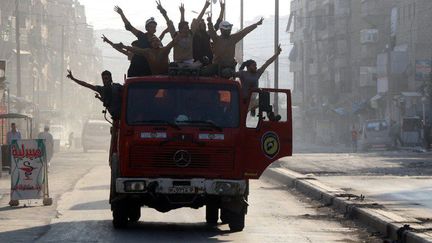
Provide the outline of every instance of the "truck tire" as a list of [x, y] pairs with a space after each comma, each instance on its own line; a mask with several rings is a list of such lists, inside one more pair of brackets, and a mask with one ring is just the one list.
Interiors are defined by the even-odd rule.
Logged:
[[111, 158], [111, 172], [110, 189], [110, 193], [109, 202], [111, 203], [113, 199], [117, 196], [116, 191], [115, 182], [116, 184], [116, 179], [118, 176], [118, 160], [116, 155], [113, 155]]
[[218, 218], [219, 214], [219, 210], [216, 204], [211, 203], [206, 205], [206, 223], [209, 225], [213, 225], [211, 226], [217, 225]]
[[241, 231], [244, 229], [245, 223], [245, 216], [244, 212], [238, 213], [237, 213], [230, 211], [227, 210], [227, 212], [229, 216], [229, 227], [232, 232], [236, 232]]
[[125, 208], [121, 203], [116, 203], [112, 205], [113, 225], [114, 228], [117, 229], [121, 229], [126, 228], [128, 222], [128, 218], [127, 211]]
[[220, 213], [220, 217], [222, 224], [228, 224], [230, 219], [229, 218], [229, 213], [227, 213], [227, 209], [221, 208]]
[[136, 222], [140, 219], [141, 215], [141, 208], [138, 204], [136, 205], [129, 205], [128, 210], [128, 217], [130, 222]]

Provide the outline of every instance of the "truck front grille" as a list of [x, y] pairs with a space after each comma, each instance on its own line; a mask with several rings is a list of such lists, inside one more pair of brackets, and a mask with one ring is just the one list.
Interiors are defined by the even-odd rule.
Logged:
[[[234, 151], [230, 148], [219, 147], [193, 148], [183, 148], [163, 146], [134, 146], [130, 148], [130, 168], [179, 168], [183, 167], [187, 168], [206, 169], [210, 169], [220, 171], [228, 171], [233, 170], [234, 162]], [[178, 163], [178, 157], [176, 162], [175, 154], [179, 151], [185, 151], [190, 157], [189, 163]]]

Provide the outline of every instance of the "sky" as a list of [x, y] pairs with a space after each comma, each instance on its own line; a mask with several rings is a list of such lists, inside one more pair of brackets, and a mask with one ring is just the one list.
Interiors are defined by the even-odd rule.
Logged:
[[[120, 6], [128, 19], [135, 26], [143, 26], [146, 19], [150, 17], [155, 17], [158, 22], [162, 25], [166, 25], [164, 19], [156, 8], [156, 4], [154, 0], [105, 0], [101, 1], [89, 0], [79, 0], [80, 3], [84, 5], [86, 10], [87, 22], [92, 25], [96, 29], [105, 29], [107, 28], [120, 29], [124, 28], [123, 24], [119, 15], [113, 10], [116, 5]], [[178, 6], [183, 2], [186, 10], [186, 21], [198, 15], [191, 11], [200, 12], [205, 4], [205, 0], [162, 0], [162, 5], [167, 11], [169, 16], [174, 22], [178, 22], [180, 15]], [[275, 1], [251, 0], [244, 0], [244, 21], [249, 22], [263, 16], [264, 18], [274, 15], [275, 11]], [[226, 20], [232, 23], [236, 26], [240, 26], [240, 0], [226, 0]], [[289, 15], [289, 0], [279, 0], [279, 12], [280, 16]], [[213, 19], [216, 19], [219, 14], [220, 6], [218, 1], [216, 4], [213, 4]]]

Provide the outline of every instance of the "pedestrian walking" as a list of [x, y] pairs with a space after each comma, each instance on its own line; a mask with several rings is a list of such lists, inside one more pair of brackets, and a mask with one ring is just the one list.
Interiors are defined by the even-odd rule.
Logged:
[[10, 130], [7, 134], [7, 144], [10, 145], [11, 145], [12, 141], [15, 140], [20, 140], [21, 138], [21, 133], [17, 130], [16, 125], [15, 123], [11, 123], [11, 132]]
[[49, 126], [47, 125], [44, 126], [44, 131], [39, 133], [37, 137], [39, 139], [40, 139], [44, 140], [45, 144], [46, 151], [46, 155], [48, 166], [48, 167], [50, 166], [50, 162], [53, 156], [54, 148], [54, 142], [52, 134], [49, 131]]
[[351, 130], [351, 134], [352, 148], [353, 152], [356, 153], [357, 151], [357, 146], [358, 136], [358, 132], [355, 127], [355, 125], [353, 125]]
[[71, 149], [73, 145], [74, 135], [74, 133], [72, 132], [70, 132], [68, 138], [68, 148]]
[[398, 142], [400, 146], [403, 146], [403, 144], [400, 133], [400, 128], [401, 130], [399, 123], [395, 122], [396, 121], [391, 120], [390, 135], [392, 141], [392, 145], [395, 149], [398, 148]]

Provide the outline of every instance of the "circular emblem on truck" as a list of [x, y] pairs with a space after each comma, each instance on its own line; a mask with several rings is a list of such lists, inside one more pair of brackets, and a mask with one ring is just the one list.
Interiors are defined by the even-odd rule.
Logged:
[[264, 153], [267, 157], [271, 159], [273, 158], [279, 153], [280, 147], [279, 139], [276, 133], [272, 132], [268, 132], [264, 134], [262, 138], [262, 149]]
[[173, 157], [173, 159], [177, 167], [187, 167], [191, 162], [191, 156], [189, 152], [184, 150], [180, 150], [176, 151]]

